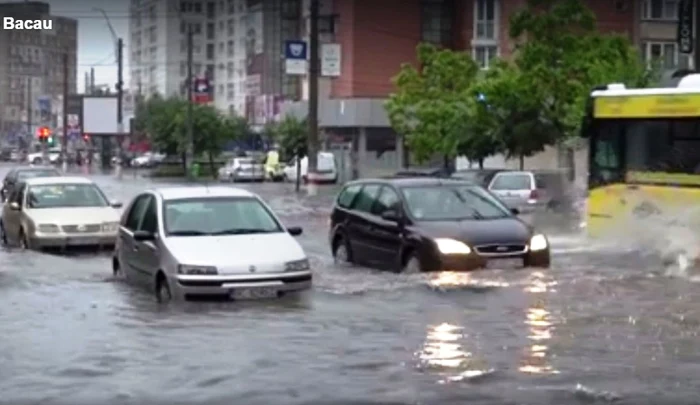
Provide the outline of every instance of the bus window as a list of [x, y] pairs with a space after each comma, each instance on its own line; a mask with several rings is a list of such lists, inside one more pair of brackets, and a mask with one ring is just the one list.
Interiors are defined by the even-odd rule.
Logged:
[[591, 185], [600, 185], [622, 180], [623, 178], [623, 158], [622, 154], [623, 148], [623, 137], [622, 124], [612, 121], [607, 122], [601, 121], [596, 124], [591, 132], [591, 142], [590, 181]]

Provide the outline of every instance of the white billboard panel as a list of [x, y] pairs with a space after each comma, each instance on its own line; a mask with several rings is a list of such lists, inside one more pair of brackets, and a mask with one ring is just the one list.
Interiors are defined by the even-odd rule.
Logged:
[[84, 97], [83, 104], [83, 132], [90, 135], [103, 134], [114, 134], [118, 133], [117, 128], [117, 97]]

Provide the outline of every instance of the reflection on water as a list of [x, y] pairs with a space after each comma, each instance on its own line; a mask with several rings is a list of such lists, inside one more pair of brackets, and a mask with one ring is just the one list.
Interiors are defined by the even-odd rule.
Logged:
[[509, 286], [508, 282], [484, 279], [476, 278], [473, 273], [461, 272], [444, 271], [431, 274], [428, 282], [430, 286], [442, 289], [458, 289], [461, 287], [466, 287], [476, 289], [487, 289], [503, 287], [507, 287]]
[[485, 367], [485, 363], [473, 357], [472, 353], [465, 350], [460, 342], [465, 338], [462, 327], [445, 323], [428, 327], [426, 340], [421, 351], [417, 353], [420, 362], [421, 368], [438, 372], [441, 376], [440, 383], [446, 383], [478, 378], [494, 371]]
[[547, 345], [548, 341], [552, 339], [552, 336], [555, 329], [551, 318], [551, 314], [546, 307], [546, 294], [556, 291], [552, 288], [556, 286], [556, 282], [542, 272], [536, 271], [531, 274], [524, 290], [533, 296], [533, 301], [526, 311], [526, 316], [525, 323], [528, 327], [528, 338], [531, 342], [529, 346], [525, 349], [525, 353], [519, 369], [521, 372], [529, 374], [557, 374], [560, 372], [555, 370], [549, 362], [549, 349]]

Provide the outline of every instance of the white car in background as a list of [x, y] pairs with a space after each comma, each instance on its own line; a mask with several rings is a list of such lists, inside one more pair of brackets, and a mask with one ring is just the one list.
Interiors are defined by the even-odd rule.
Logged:
[[[332, 152], [319, 152], [317, 160], [318, 166], [315, 180], [319, 183], [330, 183], [335, 184], [338, 180], [338, 171], [335, 156]], [[297, 165], [296, 158], [295, 158], [287, 164], [283, 170], [285, 181], [295, 182], [297, 177]], [[304, 183], [308, 182], [308, 157], [303, 157], [300, 162], [300, 173]]]
[[133, 159], [132, 159], [130, 163], [132, 167], [152, 167], [162, 162], [166, 158], [165, 154], [149, 152], [147, 152]]
[[239, 181], [264, 181], [266, 177], [265, 167], [261, 160], [257, 160], [252, 157], [236, 157], [229, 160], [225, 166], [221, 167], [218, 171], [218, 178], [222, 181], [230, 181], [234, 182]]
[[301, 246], [293, 237], [302, 233], [302, 228], [287, 228], [260, 197], [246, 190], [222, 186], [216, 187], [181, 187], [158, 189], [141, 193], [129, 204], [122, 218], [112, 264], [114, 275], [122, 275], [131, 283], [142, 285], [154, 293], [159, 302], [201, 296], [217, 296], [235, 299], [274, 298], [282, 294], [312, 288], [312, 274], [309, 261]]
[[60, 162], [61, 154], [61, 147], [55, 147], [51, 148], [47, 151], [48, 162], [44, 162], [44, 156], [43, 152], [37, 152], [28, 154], [26, 158], [27, 162], [32, 164], [39, 165], [48, 163], [55, 164]]
[[82, 177], [33, 177], [18, 184], [3, 207], [0, 223], [0, 239], [4, 245], [18, 245], [25, 249], [37, 249], [53, 247], [86, 246], [101, 246], [110, 247], [115, 245], [118, 230], [121, 204], [117, 202], [110, 202], [100, 188], [90, 180]]

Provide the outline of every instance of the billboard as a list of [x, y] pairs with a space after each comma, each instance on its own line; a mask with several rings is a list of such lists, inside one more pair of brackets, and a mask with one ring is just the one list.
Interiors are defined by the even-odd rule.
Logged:
[[116, 96], [91, 97], [87, 96], [83, 98], [82, 131], [91, 135], [110, 134], [117, 134], [117, 100]]

